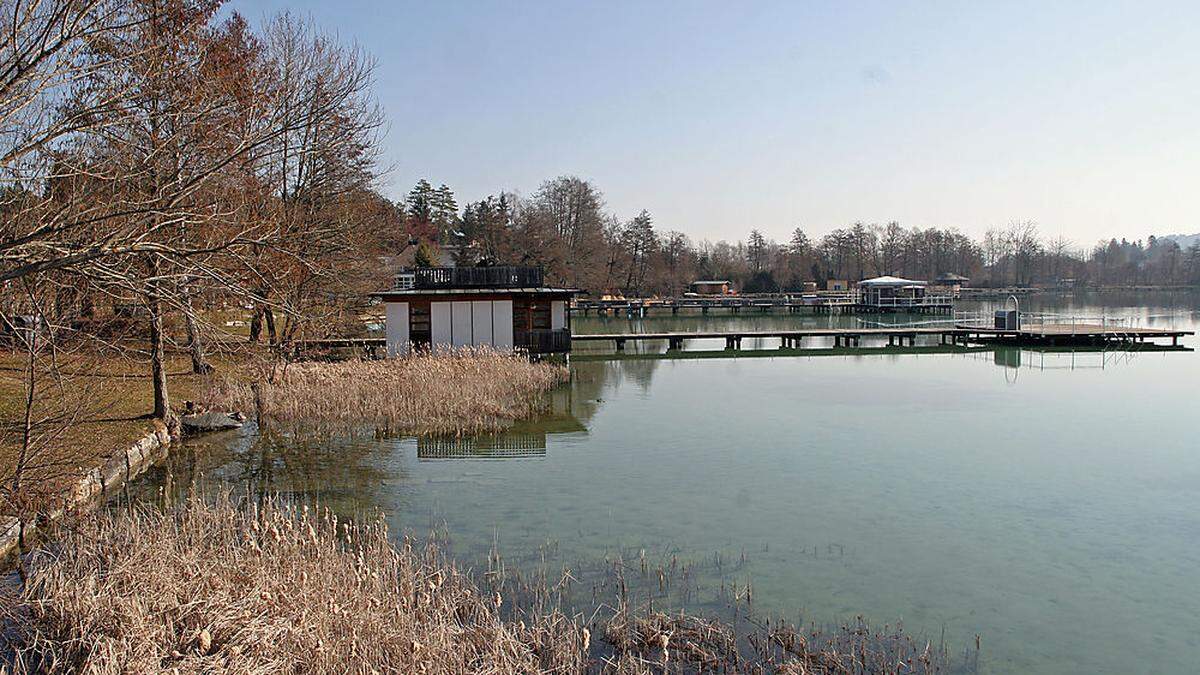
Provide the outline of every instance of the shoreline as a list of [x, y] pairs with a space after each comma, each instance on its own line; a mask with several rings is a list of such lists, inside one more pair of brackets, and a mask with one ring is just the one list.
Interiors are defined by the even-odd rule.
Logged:
[[61, 492], [50, 508], [36, 512], [32, 517], [7, 516], [0, 520], [0, 560], [6, 560], [11, 556], [21, 554], [31, 539], [68, 513], [93, 507], [112, 491], [118, 489], [147, 470], [168, 453], [172, 445], [180, 441], [180, 435], [172, 435], [164, 424], [155, 419], [151, 431], [130, 445], [113, 453], [104, 463], [88, 471], [72, 485]]

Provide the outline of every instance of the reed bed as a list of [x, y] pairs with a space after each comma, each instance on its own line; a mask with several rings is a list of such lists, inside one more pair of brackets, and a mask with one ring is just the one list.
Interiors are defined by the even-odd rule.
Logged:
[[94, 673], [167, 672], [188, 673], [575, 672], [581, 668], [579, 630], [572, 622], [550, 614], [531, 626], [501, 621], [494, 598], [482, 596], [470, 581], [432, 549], [414, 548], [411, 542], [393, 545], [382, 522], [355, 523], [274, 502], [240, 508], [226, 497], [210, 502], [192, 500], [171, 512], [147, 507], [91, 517], [28, 563], [28, 575], [19, 596], [6, 598], [2, 608], [9, 630], [10, 669], [15, 673]]
[[200, 403], [210, 408], [256, 413], [262, 423], [310, 433], [368, 430], [398, 434], [459, 435], [497, 432], [544, 409], [543, 394], [569, 377], [565, 366], [531, 362], [525, 357], [482, 348], [467, 349], [437, 354], [421, 353], [404, 358], [364, 361], [295, 363], [247, 378], [244, 374], [212, 380]]
[[[588, 617], [565, 614], [551, 598], [563, 587], [544, 578], [518, 583], [489, 574], [476, 580], [441, 555], [435, 541], [393, 543], [382, 520], [346, 522], [327, 512], [270, 499], [262, 503], [236, 503], [227, 495], [207, 500], [192, 497], [166, 510], [143, 505], [104, 511], [84, 518], [23, 564], [23, 585], [0, 593], [0, 673], [97, 673], [160, 672], [185, 673], [608, 673], [761, 672], [838, 674], [940, 672], [943, 654], [895, 630], [874, 631], [860, 620], [828, 633], [744, 617], [732, 623], [685, 614], [600, 604]], [[654, 578], [649, 566], [614, 565], [612, 574]]]

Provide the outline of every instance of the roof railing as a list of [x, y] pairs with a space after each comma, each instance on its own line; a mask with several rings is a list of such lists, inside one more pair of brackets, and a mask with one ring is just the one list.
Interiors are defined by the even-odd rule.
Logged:
[[422, 290], [462, 288], [515, 288], [538, 287], [543, 285], [544, 277], [542, 269], [534, 267], [496, 266], [492, 267], [443, 267], [417, 268], [413, 270], [413, 288]]

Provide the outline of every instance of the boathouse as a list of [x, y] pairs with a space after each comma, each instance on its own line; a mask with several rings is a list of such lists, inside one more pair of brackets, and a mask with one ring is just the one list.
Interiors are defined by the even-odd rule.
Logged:
[[699, 280], [691, 282], [690, 286], [691, 292], [700, 295], [729, 295], [732, 291], [732, 283], [728, 280]]
[[969, 285], [969, 278], [955, 273], [941, 273], [934, 280], [929, 290], [936, 292], [947, 293], [957, 297], [962, 287]]
[[385, 305], [386, 349], [389, 357], [406, 354], [415, 349], [439, 349], [475, 346], [489, 346], [503, 351], [518, 350], [534, 354], [569, 353], [571, 342], [569, 302], [577, 290], [545, 286], [541, 268], [497, 266], [493, 267], [452, 267], [418, 268], [397, 275], [392, 289], [374, 294]]
[[920, 306], [925, 304], [926, 292], [926, 282], [912, 280], [891, 276], [883, 276], [865, 280], [858, 282], [859, 302], [862, 306], [884, 308]]

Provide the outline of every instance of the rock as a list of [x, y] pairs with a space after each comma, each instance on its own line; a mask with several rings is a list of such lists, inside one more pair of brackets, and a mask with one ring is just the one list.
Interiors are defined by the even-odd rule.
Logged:
[[180, 421], [186, 433], [192, 434], [234, 429], [242, 427], [244, 422], [238, 419], [238, 415], [216, 412], [203, 413], [183, 416]]

